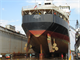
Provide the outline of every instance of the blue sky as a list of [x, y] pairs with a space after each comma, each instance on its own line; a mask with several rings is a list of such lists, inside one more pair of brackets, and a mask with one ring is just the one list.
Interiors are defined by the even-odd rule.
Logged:
[[[16, 26], [16, 30], [21, 31], [21, 33], [24, 33], [24, 31], [23, 31], [21, 26], [22, 22], [22, 18], [21, 11], [23, 6], [35, 5], [35, 0], [0, 0], [0, 25], [2, 26], [6, 26], [4, 25], [10, 24]], [[80, 0], [54, 0], [53, 3], [58, 6], [61, 5], [65, 5], [67, 3], [71, 8], [71, 13], [69, 21], [70, 19], [70, 25], [74, 27], [75, 29], [76, 20], [78, 20], [80, 24]], [[75, 41], [73, 35], [74, 37], [75, 32], [72, 30], [70, 33], [71, 37], [70, 35], [71, 39], [70, 37], [71, 41], [71, 49], [74, 49], [73, 44], [74, 46]], [[36, 0], [36, 2], [41, 2], [43, 5], [44, 0]]]

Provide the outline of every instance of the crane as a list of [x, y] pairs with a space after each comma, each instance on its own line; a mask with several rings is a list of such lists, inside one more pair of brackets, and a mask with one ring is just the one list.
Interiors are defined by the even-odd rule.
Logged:
[[78, 20], [76, 20], [76, 28], [77, 30], [80, 26]]

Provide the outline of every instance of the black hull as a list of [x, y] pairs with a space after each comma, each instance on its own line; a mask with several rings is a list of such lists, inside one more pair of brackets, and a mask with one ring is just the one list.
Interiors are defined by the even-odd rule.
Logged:
[[[57, 53], [68, 53], [68, 49], [69, 37], [69, 28], [68, 23], [59, 17], [55, 15], [51, 14], [48, 14], [44, 15], [37, 15], [39, 16], [36, 15], [37, 17], [39, 18], [36, 18], [34, 17], [35, 15], [24, 15], [23, 17], [23, 21], [22, 26], [24, 30], [27, 35], [28, 38], [30, 34], [30, 44], [34, 47], [32, 47], [34, 51], [40, 53], [40, 44], [42, 44], [43, 52], [44, 53], [50, 53], [47, 39], [47, 34], [50, 34], [51, 40], [51, 44], [53, 44], [53, 38], [55, 38], [55, 43], [56, 41], [58, 48], [59, 46], [59, 50], [54, 52]], [[37, 33], [36, 32], [37, 30], [39, 35], [40, 34], [38, 37], [36, 37]], [[38, 32], [42, 31], [43, 30], [45, 31], [42, 33], [41, 34]], [[32, 31], [34, 32], [31, 32]]]
[[63, 34], [69, 36], [68, 31], [68, 29], [56, 23], [48, 22], [34, 22], [30, 23], [25, 23], [22, 25], [24, 30], [25, 30], [25, 33], [29, 31], [30, 30], [46, 30], [55, 32]]

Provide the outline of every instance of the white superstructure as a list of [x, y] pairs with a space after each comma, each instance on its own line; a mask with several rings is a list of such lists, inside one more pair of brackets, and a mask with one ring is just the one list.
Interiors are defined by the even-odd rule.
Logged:
[[70, 10], [70, 6], [65, 5], [67, 6], [59, 6], [59, 7], [54, 5], [52, 2], [53, 1], [46, 1], [45, 0], [44, 5], [40, 5], [42, 4], [40, 2], [39, 5], [36, 5], [32, 7], [32, 6], [27, 7], [29, 6], [25, 7], [23, 7], [22, 10], [22, 15], [26, 15], [24, 14], [28, 15], [41, 14], [55, 14], [64, 20], [65, 20], [69, 23], [68, 19], [69, 21]]

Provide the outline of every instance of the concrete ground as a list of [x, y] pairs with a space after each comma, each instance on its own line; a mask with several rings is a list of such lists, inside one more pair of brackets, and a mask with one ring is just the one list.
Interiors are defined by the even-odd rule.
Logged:
[[[1, 59], [0, 60], [68, 60], [66, 59], [61, 59], [61, 57], [57, 58], [45, 58], [41, 59], [33, 57], [29, 58], [31, 57], [21, 56], [16, 56], [14, 57], [9, 59], [5, 59], [4, 57]], [[73, 59], [70, 60], [77, 60], [73, 58]], [[78, 60], [79, 60], [79, 59], [78, 58]]]
[[[37, 58], [28, 58], [30, 57], [26, 58], [25, 57], [23, 58], [16, 58], [6, 59], [4, 58], [0, 59], [1, 60], [66, 60], [68, 59], [64, 59], [56, 58], [45, 58], [41, 59]], [[74, 60], [76, 60], [75, 58]]]

